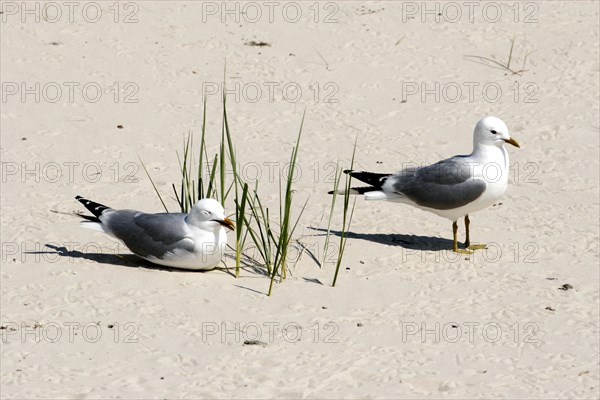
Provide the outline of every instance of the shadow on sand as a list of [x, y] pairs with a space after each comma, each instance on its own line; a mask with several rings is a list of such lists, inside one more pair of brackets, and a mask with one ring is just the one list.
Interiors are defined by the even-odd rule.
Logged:
[[75, 250], [70, 250], [63, 246], [58, 246], [51, 244], [47, 244], [43, 247], [50, 249], [47, 251], [37, 251], [27, 252], [30, 254], [47, 254], [58, 255], [62, 257], [66, 257], [83, 259], [100, 264], [116, 265], [131, 268], [140, 268], [178, 272], [205, 272], [198, 270], [190, 270], [174, 268], [158, 265], [132, 254], [114, 254], [83, 252]]
[[[395, 234], [374, 234], [358, 233], [350, 231], [347, 233], [347, 237], [351, 239], [358, 239], [391, 246], [399, 246], [407, 249], [425, 251], [434, 251], [451, 250], [453, 247], [453, 240], [436, 237], [415, 235]], [[322, 228], [310, 227], [310, 229], [326, 234], [327, 230]], [[342, 233], [342, 231], [330, 230], [330, 234], [340, 237]]]
[[[137, 256], [133, 254], [113, 254], [99, 253], [83, 252], [75, 250], [70, 250], [63, 246], [58, 246], [51, 244], [44, 244], [48, 250], [26, 252], [29, 254], [44, 254], [57, 255], [64, 257], [83, 259], [100, 264], [104, 264], [115, 265], [130, 268], [141, 268], [174, 272], [191, 273], [199, 273], [218, 270], [235, 277], [235, 269], [224, 267], [222, 264], [210, 270], [193, 270], [169, 267], [156, 264]], [[265, 269], [249, 257], [242, 257], [241, 269], [246, 272], [257, 275], [268, 276]], [[226, 254], [224, 258], [236, 260], [234, 256]]]

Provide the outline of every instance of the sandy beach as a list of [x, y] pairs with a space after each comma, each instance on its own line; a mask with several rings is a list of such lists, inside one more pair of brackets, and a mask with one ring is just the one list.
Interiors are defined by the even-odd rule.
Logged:
[[[0, 371], [1, 399], [386, 398], [465, 398], [596, 399], [600, 397], [599, 341], [600, 107], [599, 3], [594, 1], [472, 2], [226, 2], [177, 1], [17, 2], [0, 2], [1, 170]], [[112, 207], [157, 212], [164, 210], [143, 168], [143, 162], [171, 211], [178, 211], [171, 186], [180, 182], [179, 160], [187, 134], [199, 140], [206, 98], [206, 139], [210, 158], [217, 152], [221, 135], [224, 91], [227, 95], [227, 113], [241, 176], [248, 182], [259, 182], [262, 198], [273, 211], [279, 206], [279, 176], [285, 172], [305, 112], [294, 186], [293, 216], [308, 202], [294, 235], [287, 278], [268, 297], [269, 278], [251, 262], [246, 262], [239, 278], [233, 277], [234, 253], [229, 249], [221, 267], [205, 273], [154, 267], [105, 234], [82, 229], [73, 213], [86, 211], [74, 198], [77, 194]], [[404, 204], [357, 200], [338, 282], [332, 287], [336, 254], [323, 254], [336, 162], [348, 169], [356, 138], [355, 169], [386, 173], [472, 151], [474, 124], [486, 114], [501, 118], [522, 148], [509, 147], [511, 176], [507, 192], [495, 205], [471, 215], [471, 238], [489, 247], [469, 255], [453, 253], [450, 221]], [[332, 250], [338, 243], [343, 210], [338, 202], [332, 220]], [[245, 254], [259, 261], [258, 251], [249, 244]], [[224, 207], [230, 215], [235, 207], [231, 196]]]

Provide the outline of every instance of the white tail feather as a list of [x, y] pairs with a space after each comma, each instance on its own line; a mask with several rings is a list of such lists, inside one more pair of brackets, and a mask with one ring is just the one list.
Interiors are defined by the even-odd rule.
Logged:
[[81, 221], [80, 224], [80, 226], [84, 228], [101, 232], [105, 232], [105, 231], [102, 226], [102, 224], [98, 222], [88, 221]]
[[381, 191], [371, 191], [364, 194], [365, 201], [366, 200], [388, 200], [388, 196], [385, 192]]

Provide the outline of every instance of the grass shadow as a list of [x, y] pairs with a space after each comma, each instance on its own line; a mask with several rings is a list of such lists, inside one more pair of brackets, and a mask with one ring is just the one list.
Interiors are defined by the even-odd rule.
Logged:
[[[266, 277], [270, 277], [263, 263], [261, 264], [253, 258], [241, 252], [240, 263], [240, 269], [245, 272]], [[234, 254], [225, 254], [224, 258], [230, 259], [236, 262], [235, 248], [234, 250]], [[233, 277], [237, 277], [235, 273], [232, 273]], [[233, 269], [235, 270], [235, 266]], [[230, 246], [227, 247], [231, 248]]]

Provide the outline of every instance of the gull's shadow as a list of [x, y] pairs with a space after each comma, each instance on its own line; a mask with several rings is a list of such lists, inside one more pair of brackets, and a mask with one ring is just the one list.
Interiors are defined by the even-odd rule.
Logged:
[[[453, 240], [437, 237], [413, 235], [399, 234], [378, 234], [358, 233], [349, 231], [345, 234], [347, 238], [364, 240], [391, 246], [399, 246], [407, 249], [425, 251], [434, 251], [451, 250], [453, 247]], [[322, 228], [308, 227], [311, 229], [326, 234], [327, 230]], [[342, 233], [341, 231], [330, 230], [330, 234], [341, 237]]]
[[[171, 267], [159, 265], [132, 254], [114, 254], [83, 252], [75, 250], [70, 250], [63, 246], [58, 246], [51, 244], [45, 244], [45, 247], [54, 251], [37, 251], [25, 252], [28, 254], [47, 254], [58, 255], [62, 257], [66, 257], [83, 259], [101, 264], [116, 265], [129, 268], [141, 268], [174, 272], [193, 273], [199, 273], [213, 271], [217, 270], [235, 277], [235, 272], [234, 268], [228, 267], [221, 264], [212, 269], [206, 270], [194, 270]], [[268, 276], [266, 269], [253, 259], [247, 255], [243, 255], [241, 262], [241, 270], [257, 275]], [[235, 260], [234, 256], [225, 253], [224, 257]]]
[[45, 247], [55, 251], [37, 251], [27, 252], [30, 254], [51, 254], [58, 255], [62, 257], [66, 257], [83, 259], [95, 262], [101, 264], [117, 265], [129, 268], [141, 268], [157, 270], [161, 270], [175, 272], [191, 272], [195, 273], [200, 272], [205, 272], [205, 270], [191, 270], [181, 269], [158, 265], [132, 254], [114, 254], [81, 252], [76, 250], [70, 250], [63, 246], [58, 246], [50, 244], [45, 244]]

